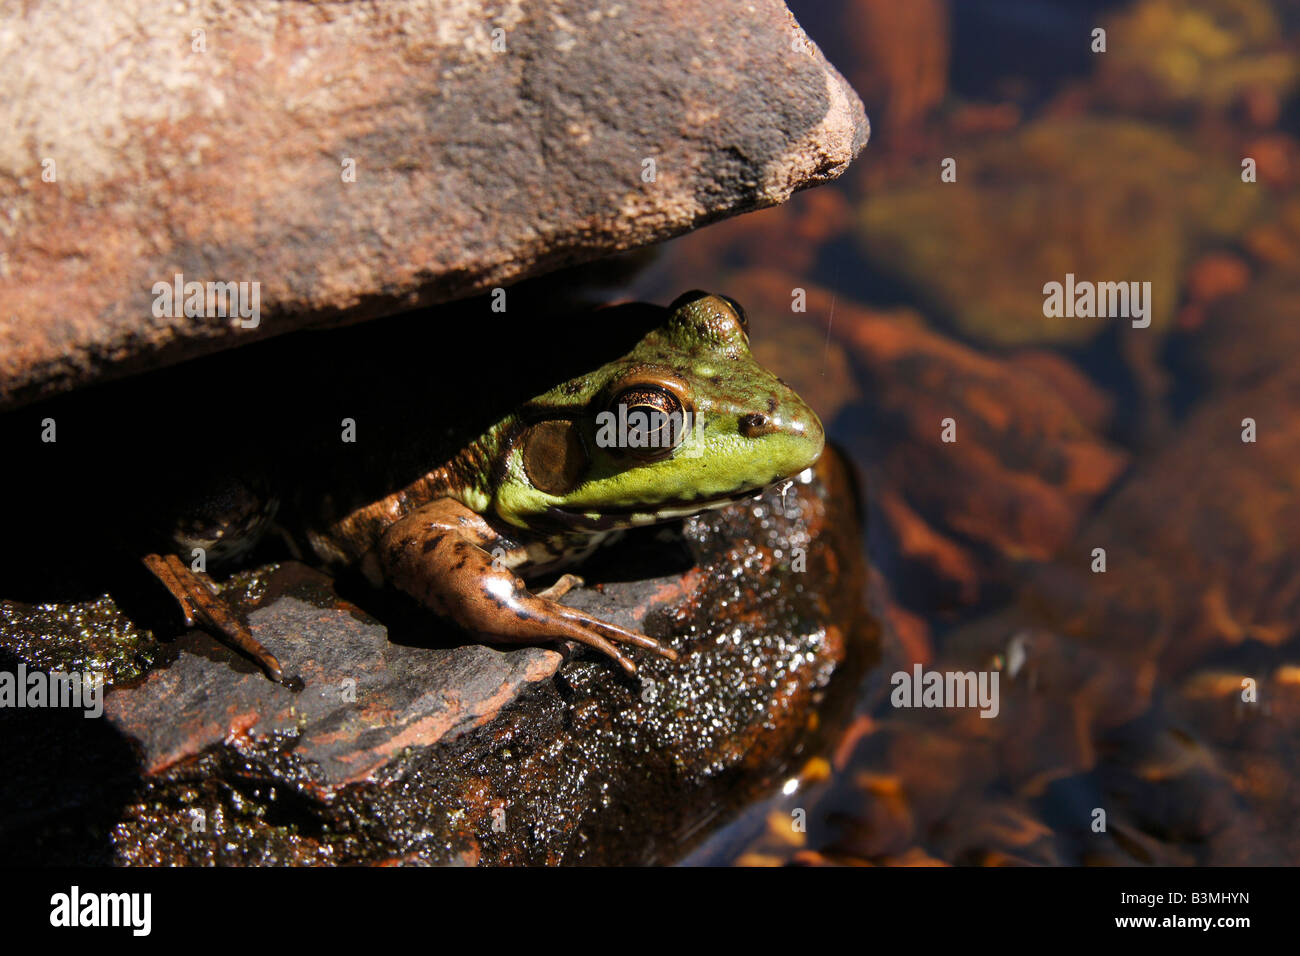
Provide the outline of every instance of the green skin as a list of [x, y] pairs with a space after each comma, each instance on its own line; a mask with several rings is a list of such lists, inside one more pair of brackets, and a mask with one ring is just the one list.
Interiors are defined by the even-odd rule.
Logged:
[[[802, 472], [818, 460], [825, 438], [819, 418], [789, 387], [757, 363], [750, 352], [744, 314], [730, 298], [690, 292], [624, 357], [557, 385], [516, 410], [451, 459], [409, 485], [302, 536], [327, 564], [357, 564], [376, 583], [397, 586], [433, 610], [488, 640], [525, 643], [571, 640], [602, 650], [632, 674], [636, 669], [618, 645], [635, 645], [673, 659], [676, 654], [653, 639], [567, 607], [555, 600], [580, 580], [567, 574], [545, 591], [530, 593], [522, 579], [582, 560], [613, 531], [678, 518], [728, 504]], [[645, 449], [625, 440], [609, 445], [598, 414], [622, 408], [693, 412], [694, 422], [675, 446]], [[274, 679], [283, 680], [278, 663], [247, 634], [226, 635], [230, 642], [256, 658]]]
[[[516, 444], [505, 454], [505, 474], [468, 492], [452, 494], [472, 509], [523, 529], [546, 530], [559, 511], [594, 530], [654, 523], [691, 514], [740, 494], [752, 493], [808, 468], [821, 453], [825, 436], [817, 416], [792, 390], [756, 362], [749, 350], [747, 334], [734, 308], [720, 297], [706, 296], [679, 307], [662, 327], [647, 334], [628, 355], [591, 373], [559, 385], [530, 403], [530, 414], [544, 409], [549, 416], [574, 415], [590, 458], [573, 489], [552, 495], [535, 487], [524, 469], [522, 445]], [[685, 384], [697, 423], [668, 457], [655, 461], [636, 461], [617, 448], [599, 448], [595, 415], [600, 396], [617, 392], [621, 381], [647, 370], [664, 370]], [[762, 414], [769, 428], [741, 430], [741, 418]], [[507, 432], [514, 422], [498, 424], [495, 433]]]

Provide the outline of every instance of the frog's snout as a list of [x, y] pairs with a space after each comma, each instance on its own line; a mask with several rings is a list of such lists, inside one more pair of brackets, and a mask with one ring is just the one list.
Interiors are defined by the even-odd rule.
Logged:
[[784, 423], [782, 427], [798, 444], [803, 446], [807, 459], [806, 465], [814, 464], [821, 455], [825, 442], [825, 433], [821, 422], [815, 412], [807, 407], [806, 414], [795, 417]]
[[770, 412], [751, 412], [738, 416], [736, 429], [743, 438], [757, 442], [769, 467], [773, 467], [784, 475], [796, 474], [812, 464], [820, 457], [825, 441], [823, 426], [815, 413], [792, 392], [781, 407]]
[[798, 427], [804, 440], [808, 442], [811, 447], [815, 447], [815, 452], [813, 456], [813, 462], [820, 456], [825, 444], [825, 433], [821, 421], [815, 413], [809, 410], [808, 418], [805, 422], [800, 422]]

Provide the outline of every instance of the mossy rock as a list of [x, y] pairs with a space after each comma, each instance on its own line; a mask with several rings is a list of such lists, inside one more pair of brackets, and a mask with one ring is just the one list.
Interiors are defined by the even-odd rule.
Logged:
[[1185, 262], [1198, 247], [1238, 236], [1251, 221], [1258, 205], [1257, 186], [1243, 184], [1236, 169], [1188, 149], [1170, 134], [1133, 121], [1087, 118], [1038, 122], [1012, 138], [982, 143], [957, 155], [957, 182], [942, 183], [937, 166], [919, 170], [883, 193], [867, 198], [859, 212], [860, 245], [875, 267], [905, 280], [922, 299], [967, 337], [999, 345], [1087, 342], [1117, 318], [1045, 317], [1043, 286], [1073, 273], [1078, 281], [1152, 282], [1152, 306], [1150, 333], [1168, 329], [1177, 304]]
[[1125, 102], [1158, 110], [1192, 104], [1222, 110], [1248, 89], [1268, 90], [1283, 98], [1300, 78], [1300, 61], [1282, 45], [1283, 30], [1273, 4], [1265, 0], [1145, 0], [1107, 21], [1108, 51], [1097, 63], [1103, 86], [1113, 89]]

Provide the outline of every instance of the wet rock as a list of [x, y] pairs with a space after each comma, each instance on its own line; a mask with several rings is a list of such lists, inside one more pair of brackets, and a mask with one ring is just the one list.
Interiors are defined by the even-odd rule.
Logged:
[[1024, 370], [1040, 382], [1050, 384], [1052, 390], [1063, 398], [1082, 424], [1099, 435], [1107, 435], [1115, 419], [1116, 399], [1112, 394], [1104, 391], [1081, 371], [1079, 367], [1061, 354], [1045, 349], [1028, 349], [1012, 353], [1006, 358], [1010, 365]]
[[[844, 463], [831, 451], [809, 479], [750, 502], [687, 521], [684, 550], [648, 530], [611, 549], [565, 601], [667, 640], [683, 657], [675, 663], [641, 655], [638, 681], [581, 648], [496, 650], [469, 643], [419, 609], [366, 597], [367, 610], [338, 596], [328, 580], [295, 564], [265, 571], [267, 590], [249, 616], [254, 633], [307, 679], [298, 695], [271, 684], [207, 636], [192, 634], [177, 642], [174, 660], [108, 692], [106, 721], [82, 721], [113, 742], [111, 767], [81, 781], [47, 812], [33, 795], [56, 788], [38, 773], [6, 783], [5, 803], [26, 802], [24, 840], [8, 832], [2, 842], [10, 859], [25, 846], [45, 860], [101, 859], [121, 863], [542, 863], [663, 861], [678, 858], [711, 827], [756, 795], [769, 791], [785, 766], [815, 754], [851, 704], [857, 676], [876, 654], [875, 627], [864, 611], [867, 589], [854, 491]], [[97, 800], [101, 811], [69, 841], [67, 822]]]
[[[1032, 583], [1036, 607], [1068, 632], [1100, 645], [1121, 661], [1157, 660], [1174, 675], [1209, 655], [1244, 645], [1280, 646], [1296, 638], [1300, 612], [1300, 503], [1300, 376], [1292, 366], [1241, 389], [1219, 391], [1189, 416], [1169, 446], [1150, 456], [1081, 531], [1066, 563], [1037, 572]], [[1094, 548], [1106, 549], [1106, 573], [1091, 573]], [[1256, 442], [1243, 442], [1244, 419], [1256, 422]]]
[[[1025, 566], [1027, 585], [1017, 606], [939, 634], [931, 670], [997, 672], [1000, 676], [999, 716], [986, 720], [970, 709], [874, 711], [869, 730], [837, 750], [837, 765], [870, 768], [821, 797], [810, 818], [836, 814], [837, 832], [813, 829], [805, 850], [815, 859], [886, 864], [908, 858], [897, 847], [917, 843], [921, 854], [964, 863], [1229, 865], [1285, 863], [1300, 844], [1292, 782], [1300, 681], [1295, 663], [1300, 615], [1300, 514], [1296, 511], [1299, 453], [1295, 426], [1299, 379], [1292, 365], [1294, 279], [1271, 274], [1240, 294], [1219, 299], [1186, 344], [1199, 366], [1203, 391], [1167, 445], [1136, 464], [1056, 563]], [[1258, 442], [1241, 442], [1241, 417], [1258, 417]], [[1105, 573], [1092, 572], [1093, 546], [1106, 548]], [[1092, 830], [1093, 813], [1106, 811], [1106, 831]]]
[[[1117, 658], [1135, 664], [1154, 660], [1173, 676], [1217, 655], [1286, 646], [1300, 634], [1300, 513], [1295, 506], [1300, 486], [1300, 377], [1291, 358], [1298, 344], [1293, 316], [1300, 307], [1300, 289], [1293, 274], [1274, 272], [1262, 276], [1245, 291], [1213, 302], [1202, 325], [1186, 337], [1187, 371], [1201, 393], [1166, 445], [1148, 456], [1081, 531], [1064, 564], [1037, 569], [1030, 583], [1030, 601], [1039, 611], [1070, 633], [1106, 648]], [[1106, 573], [1091, 573], [1093, 548], [1106, 549]]]
[[[805, 839], [792, 846], [774, 826], [750, 851], [769, 865], [793, 862], [892, 865], [939, 861], [973, 865], [1216, 865], [1252, 862], [1283, 863], [1296, 843], [1295, 804], [1284, 768], [1294, 757], [1297, 669], [1285, 666], [1261, 673], [1260, 689], [1270, 707], [1244, 707], [1233, 699], [1241, 692], [1240, 678], [1231, 674], [1201, 674], [1193, 681], [1161, 685], [1152, 662], [1132, 668], [1091, 643], [1029, 623], [1022, 611], [1013, 608], [949, 632], [932, 670], [999, 674], [998, 715], [985, 719], [972, 708], [896, 708], [884, 702], [851, 725], [835, 747], [835, 767], [853, 769], [799, 796], [812, 824]], [[1098, 809], [1105, 811], [1105, 830], [1093, 829]]]
[[[1210, 836], [1221, 860], [1246, 865], [1265, 858], [1284, 864], [1300, 853], [1300, 804], [1294, 784], [1297, 735], [1300, 731], [1300, 669], [1293, 663], [1278, 665], [1262, 660], [1244, 661], [1235, 669], [1208, 668], [1187, 677], [1171, 700], [1172, 717], [1183, 727], [1194, 727], [1231, 783], [1238, 801], [1250, 810], [1250, 825], [1221, 829]], [[1252, 690], [1247, 703], [1247, 680]], [[1285, 659], [1296, 660], [1294, 652]]]
[[[739, 9], [695, 2], [602, 4], [591, 0], [486, 5], [414, 2], [315, 5], [266, 0], [218, 10], [155, 0], [66, 2], [35, 5], [0, 28], [0, 55], [15, 66], [0, 82], [0, 237], [0, 405], [12, 405], [86, 383], [325, 321], [354, 320], [460, 297], [614, 251], [655, 242], [723, 216], [784, 201], [794, 190], [837, 177], [865, 143], [869, 129], [860, 102], [777, 0], [758, 0]], [[154, 287], [179, 275], [192, 282], [259, 282], [259, 322], [245, 329], [238, 318], [157, 314]]]
[[1189, 270], [1186, 285], [1186, 300], [1179, 314], [1178, 324], [1180, 328], [1195, 328], [1203, 322], [1206, 307], [1217, 300], [1240, 292], [1248, 286], [1251, 280], [1250, 267], [1240, 258], [1231, 253], [1207, 253], [1199, 258]]
[[[1167, 133], [1128, 121], [1090, 119], [1041, 121], [1010, 137], [995, 138], [958, 152], [957, 182], [940, 182], [938, 163], [920, 168], [904, 180], [873, 192], [861, 207], [858, 236], [862, 250], [878, 268], [900, 278], [963, 335], [995, 345], [1086, 342], [1119, 321], [1125, 341], [1151, 339], [1168, 330], [1179, 300], [1184, 268], [1198, 243], [1237, 236], [1251, 221], [1259, 196], [1227, 163], [1220, 168]], [[1048, 281], [1064, 282], [1068, 272], [1081, 281], [1151, 282], [1151, 328], [1134, 330], [1124, 318], [1045, 317], [1043, 287]]]
[[308, 688], [296, 695], [268, 681], [257, 669], [232, 665], [230, 655], [204, 634], [180, 643], [178, 659], [134, 685], [108, 695], [107, 717], [138, 749], [143, 774], [156, 774], [235, 735], [256, 739], [282, 734], [295, 735], [294, 755], [311, 764], [322, 793], [364, 779], [414, 745], [429, 745], [458, 736], [490, 719], [531, 684], [552, 677], [562, 656], [545, 648], [523, 648], [513, 653], [476, 645], [434, 649], [393, 643], [386, 628], [353, 607], [335, 606], [326, 579], [296, 566], [286, 572], [304, 579], [292, 585], [276, 582], [276, 590], [288, 591], [247, 615], [253, 632], [303, 679]]
[[1218, 393], [1254, 386], [1291, 366], [1300, 347], [1300, 330], [1293, 318], [1300, 313], [1300, 276], [1293, 272], [1278, 270], [1264, 276], [1239, 294], [1222, 299], [1208, 309], [1206, 321], [1187, 342], [1195, 368], [1206, 388]]
[[84, 600], [46, 601], [34, 604], [15, 600], [0, 600], [0, 632], [3, 636], [3, 650], [39, 669], [101, 674], [108, 685], [137, 678], [167, 656], [165, 648], [147, 631], [136, 626], [108, 593]]

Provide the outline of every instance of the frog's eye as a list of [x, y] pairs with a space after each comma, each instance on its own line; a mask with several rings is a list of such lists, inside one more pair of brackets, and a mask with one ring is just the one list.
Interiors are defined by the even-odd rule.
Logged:
[[722, 300], [728, 304], [734, 312], [747, 339], [749, 335], [749, 328], [747, 316], [745, 311], [740, 304], [730, 297], [725, 295], [718, 294], [718, 298]]
[[616, 394], [608, 409], [617, 423], [617, 444], [620, 449], [641, 460], [652, 461], [667, 457], [683, 440], [685, 433], [683, 404], [671, 391], [658, 385], [645, 384], [627, 387]]
[[710, 295], [703, 290], [697, 289], [693, 289], [683, 293], [671, 302], [667, 308], [669, 312], [676, 313], [688, 305], [698, 300], [706, 298]]

